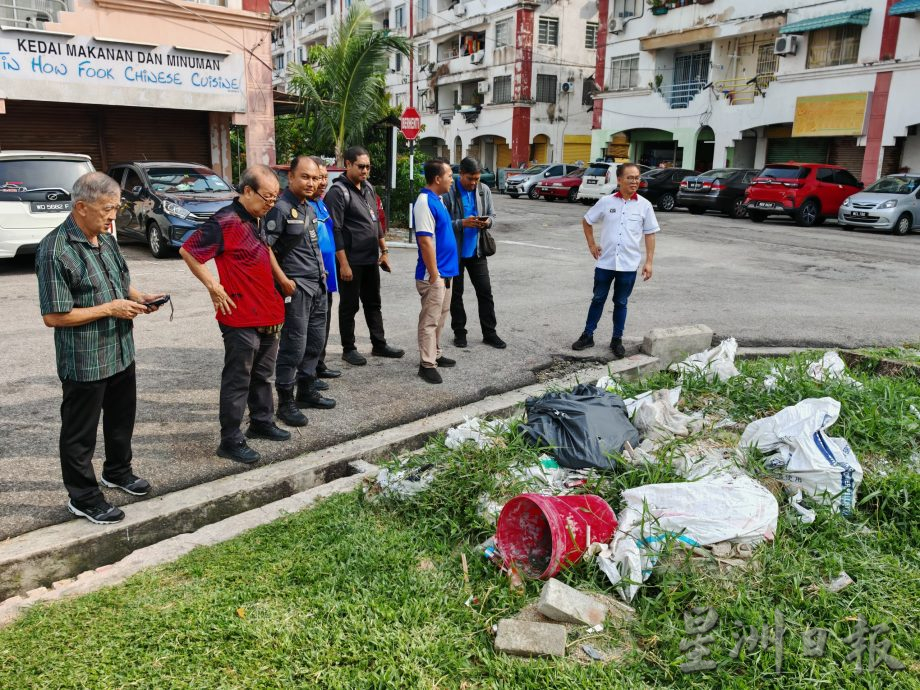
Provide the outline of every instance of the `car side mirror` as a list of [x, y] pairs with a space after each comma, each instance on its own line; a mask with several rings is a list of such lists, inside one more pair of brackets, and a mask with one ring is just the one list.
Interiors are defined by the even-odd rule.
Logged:
[[138, 185], [133, 187], [131, 191], [132, 191], [133, 194], [138, 195], [142, 192], [142, 186]]
[[863, 189], [864, 189], [865, 185], [864, 182], [860, 181], [858, 181], [857, 184], [858, 188]]

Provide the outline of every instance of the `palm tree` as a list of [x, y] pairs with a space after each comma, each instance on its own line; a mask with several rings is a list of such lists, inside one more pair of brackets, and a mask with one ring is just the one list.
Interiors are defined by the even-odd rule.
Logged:
[[384, 79], [391, 54], [398, 53], [411, 57], [411, 46], [406, 38], [373, 27], [372, 12], [362, 2], [352, 5], [346, 17], [339, 22], [331, 45], [312, 48], [307, 65], [293, 65], [290, 69], [292, 90], [301, 100], [313, 150], [334, 150], [337, 162], [340, 166], [346, 145], [363, 142], [370, 126], [381, 119], [388, 110]]

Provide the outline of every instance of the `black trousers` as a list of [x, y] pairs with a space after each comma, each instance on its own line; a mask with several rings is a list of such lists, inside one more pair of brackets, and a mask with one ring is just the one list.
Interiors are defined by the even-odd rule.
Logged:
[[463, 304], [464, 282], [464, 268], [469, 274], [469, 279], [473, 286], [477, 298], [479, 317], [482, 333], [484, 337], [496, 334], [497, 323], [488, 267], [487, 257], [473, 257], [460, 260], [460, 271], [458, 276], [454, 279], [450, 310], [451, 314], [451, 327], [456, 335], [466, 335], [467, 315]]
[[373, 347], [382, 347], [386, 345], [381, 308], [380, 270], [377, 264], [362, 266], [351, 266], [354, 279], [345, 282], [339, 274], [338, 286], [340, 294], [340, 301], [338, 318], [343, 351], [355, 350], [355, 318], [360, 306], [363, 310]]
[[325, 326], [325, 337], [317, 365], [317, 369], [321, 371], [327, 369], [325, 362], [327, 345], [330, 332], [331, 324], [333, 317], [333, 292], [327, 292], [327, 316]]
[[279, 345], [278, 334], [261, 334], [254, 328], [238, 328], [230, 327], [220, 324], [225, 350], [225, 357], [221, 380], [219, 407], [219, 417], [221, 429], [221, 441], [230, 444], [245, 440], [240, 428], [247, 405], [249, 409], [251, 422], [258, 424], [273, 424], [273, 393], [270, 379], [274, 371]]
[[318, 360], [327, 332], [327, 311], [328, 303], [325, 291], [310, 292], [299, 286], [285, 306], [285, 320], [282, 328], [275, 372], [276, 376], [276, 386], [280, 389], [288, 389], [293, 387], [297, 381], [315, 377]]
[[132, 450], [131, 446], [136, 412], [136, 383], [135, 366], [133, 362], [128, 368], [108, 378], [90, 382], [62, 381], [63, 399], [61, 406], [61, 428], [59, 446], [63, 482], [72, 502], [79, 507], [98, 505], [105, 499], [97, 483], [92, 463], [96, 444], [99, 419], [102, 413], [105, 451], [103, 474], [107, 479], [118, 482], [131, 475]]

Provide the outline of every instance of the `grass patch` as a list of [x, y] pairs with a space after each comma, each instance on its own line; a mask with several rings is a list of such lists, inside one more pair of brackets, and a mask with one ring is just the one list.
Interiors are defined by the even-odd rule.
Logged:
[[[841, 420], [830, 431], [849, 440], [866, 469], [858, 510], [849, 520], [822, 510], [813, 524], [803, 526], [783, 507], [774, 543], [758, 547], [748, 566], [722, 573], [674, 552], [639, 591], [634, 622], [621, 631], [611, 626], [590, 643], [626, 651], [617, 663], [585, 665], [572, 660], [518, 660], [493, 653], [491, 624], [520, 610], [539, 593], [540, 583], [527, 582], [525, 595], [515, 595], [504, 578], [476, 552], [475, 545], [493, 532], [481, 511], [482, 497], [509, 498], [522, 487], [507, 475], [514, 465], [535, 463], [540, 453], [510, 431], [496, 448], [454, 451], [437, 438], [409, 462], [434, 465], [438, 471], [429, 489], [411, 501], [367, 500], [360, 494], [341, 496], [221, 545], [197, 550], [175, 563], [136, 576], [123, 585], [77, 599], [30, 610], [22, 620], [0, 632], [0, 687], [149, 688], [566, 688], [920, 688], [920, 623], [917, 611], [920, 598], [919, 483], [915, 458], [920, 449], [920, 421], [909, 409], [920, 404], [920, 381], [854, 374], [863, 388], [834, 382], [820, 383], [803, 376], [809, 357], [739, 362], [743, 377], [724, 384], [685, 379], [680, 409], [729, 416], [741, 424], [807, 398], [829, 395], [842, 402]], [[863, 615], [871, 626], [887, 623], [891, 654], [909, 666], [895, 673], [883, 667], [858, 675], [846, 641]], [[716, 669], [697, 674], [683, 674], [684, 613], [696, 607], [714, 607], [720, 615], [709, 646]], [[621, 489], [681, 479], [666, 461], [657, 467], [627, 468], [591, 485], [617, 509]], [[783, 674], [775, 675], [775, 647], [756, 645], [732, 658], [740, 623], [773, 634], [776, 610], [785, 615]], [[607, 579], [591, 564], [580, 563], [562, 575], [564, 582], [609, 593]], [[823, 658], [806, 657], [802, 638], [810, 627], [829, 631]], [[674, 376], [665, 372], [641, 383], [625, 383], [626, 393], [674, 385]], [[834, 578], [843, 569], [856, 583], [834, 595], [817, 586]], [[470, 562], [470, 587], [480, 602], [470, 608], [461, 573], [460, 554]], [[772, 392], [759, 384], [772, 368], [792, 367]], [[737, 442], [737, 433], [725, 431], [721, 440]]]

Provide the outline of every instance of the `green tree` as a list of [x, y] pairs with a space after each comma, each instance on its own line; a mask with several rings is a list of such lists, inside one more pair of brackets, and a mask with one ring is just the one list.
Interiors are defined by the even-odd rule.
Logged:
[[371, 126], [383, 118], [388, 112], [384, 78], [391, 54], [398, 53], [411, 57], [411, 46], [406, 38], [375, 28], [370, 10], [361, 2], [352, 5], [346, 17], [338, 25], [331, 45], [313, 47], [307, 65], [295, 65], [290, 68], [292, 90], [302, 101], [307, 145], [313, 151], [332, 150], [339, 165], [343, 162], [344, 149], [350, 144], [363, 144]]

